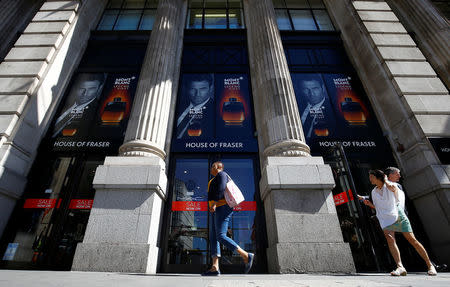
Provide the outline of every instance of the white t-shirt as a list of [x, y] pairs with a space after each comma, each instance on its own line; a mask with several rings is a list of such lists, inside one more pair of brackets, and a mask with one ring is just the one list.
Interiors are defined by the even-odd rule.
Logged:
[[394, 192], [390, 191], [385, 184], [384, 184], [380, 191], [376, 186], [371, 192], [372, 196], [373, 203], [376, 209], [376, 215], [379, 221], [381, 228], [383, 229], [388, 226], [391, 225], [397, 221], [398, 216], [397, 199]]

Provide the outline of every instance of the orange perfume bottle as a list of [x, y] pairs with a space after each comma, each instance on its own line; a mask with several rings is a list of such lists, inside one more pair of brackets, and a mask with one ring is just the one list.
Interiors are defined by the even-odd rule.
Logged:
[[360, 104], [352, 101], [352, 98], [346, 97], [344, 102], [341, 102], [341, 109], [345, 120], [351, 125], [365, 125], [366, 123], [366, 118]]
[[119, 125], [122, 120], [124, 117], [126, 109], [126, 102], [122, 101], [121, 97], [115, 97], [112, 102], [108, 102], [104, 109], [104, 110], [101, 116], [102, 124], [103, 125]]
[[236, 98], [229, 98], [227, 102], [224, 102], [222, 109], [223, 115], [222, 113], [222, 118], [224, 121], [226, 126], [231, 126], [242, 125], [245, 119], [244, 106], [242, 102], [238, 102]]
[[329, 131], [327, 127], [326, 122], [322, 120], [319, 120], [314, 126], [314, 134], [319, 137], [325, 137], [329, 136]]
[[201, 124], [198, 120], [194, 121], [189, 125], [187, 132], [189, 136], [193, 137], [197, 137], [201, 135], [202, 133]]

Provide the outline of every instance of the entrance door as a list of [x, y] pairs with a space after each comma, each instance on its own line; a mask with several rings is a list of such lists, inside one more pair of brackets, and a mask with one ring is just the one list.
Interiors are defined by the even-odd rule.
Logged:
[[[254, 268], [254, 272], [264, 272], [265, 266], [265, 233], [264, 216], [257, 186], [259, 178], [255, 163], [256, 159], [251, 156], [224, 156], [215, 154], [194, 157], [178, 156], [173, 161], [173, 170], [170, 190], [171, 200], [166, 209], [166, 236], [162, 272], [191, 273], [200, 273], [205, 270], [210, 262], [210, 253], [208, 233], [208, 225], [210, 218], [207, 200], [207, 185], [210, 178], [209, 169], [213, 162], [219, 160], [223, 162], [225, 170], [233, 179], [243, 192], [245, 201], [236, 208], [229, 226], [228, 236], [232, 238], [239, 246], [248, 251], [256, 253], [259, 259]], [[222, 247], [222, 256], [220, 260], [221, 271], [225, 273], [240, 273], [243, 269], [243, 263], [238, 255]]]
[[104, 159], [81, 156], [76, 157], [58, 157], [44, 163], [33, 171], [24, 197], [24, 201], [19, 203], [13, 216], [19, 219], [9, 225], [6, 233], [9, 249], [12, 245], [15, 249], [11, 258], [4, 258], [3, 264], [8, 268], [30, 268], [43, 269], [70, 270], [77, 243], [82, 241], [92, 205], [95, 192], [92, 185], [96, 167], [102, 163]]

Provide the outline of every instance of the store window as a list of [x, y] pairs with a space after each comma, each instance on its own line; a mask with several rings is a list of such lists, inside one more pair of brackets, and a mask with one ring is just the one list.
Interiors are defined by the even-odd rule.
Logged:
[[244, 29], [244, 20], [241, 0], [190, 0], [186, 28], [189, 29]]
[[158, 0], [110, 0], [106, 8], [97, 28], [97, 30], [140, 30], [152, 30], [153, 24], [155, 20]]
[[334, 31], [333, 25], [329, 17], [324, 4], [322, 0], [273, 0], [277, 22], [279, 30], [311, 31]]

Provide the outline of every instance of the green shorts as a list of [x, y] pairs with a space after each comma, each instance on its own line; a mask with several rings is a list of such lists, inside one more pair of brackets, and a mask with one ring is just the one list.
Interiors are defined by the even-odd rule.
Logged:
[[403, 209], [399, 206], [397, 206], [398, 208], [398, 218], [396, 222], [384, 228], [384, 230], [387, 230], [397, 232], [413, 232], [410, 222]]

